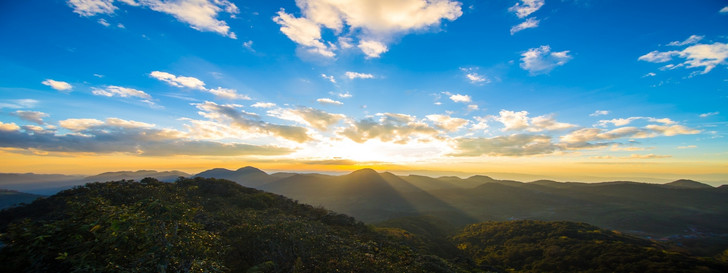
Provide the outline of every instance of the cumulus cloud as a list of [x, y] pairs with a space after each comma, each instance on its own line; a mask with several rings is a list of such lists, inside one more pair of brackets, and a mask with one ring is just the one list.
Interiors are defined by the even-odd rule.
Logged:
[[346, 77], [350, 79], [370, 79], [374, 78], [374, 74], [356, 72], [348, 71], [345, 74]]
[[[0, 136], [0, 147], [26, 149], [31, 149], [49, 152], [82, 153], [125, 153], [150, 156], [185, 155], [204, 155], [227, 156], [252, 155], [276, 155], [287, 154], [293, 151], [288, 149], [274, 146], [260, 146], [236, 143], [223, 143], [190, 139], [185, 132], [169, 129], [158, 129], [151, 125], [146, 123], [115, 118], [110, 118], [105, 121], [90, 119], [72, 119], [59, 121], [63, 127], [75, 132], [71, 134], [59, 134], [52, 130], [35, 130], [38, 128], [26, 127], [25, 129], [13, 128]], [[0, 131], [4, 128], [4, 124], [0, 122]]]
[[329, 98], [320, 98], [316, 100], [321, 104], [338, 105], [343, 105], [343, 103], [339, 101], [334, 100]]
[[320, 131], [325, 131], [342, 120], [346, 118], [344, 115], [330, 113], [317, 109], [306, 107], [302, 107], [295, 109], [277, 109], [268, 111], [268, 114], [281, 119], [294, 121], [299, 123], [308, 125]]
[[194, 77], [182, 76], [177, 76], [167, 72], [157, 71], [152, 71], [149, 76], [167, 83], [175, 87], [196, 89], [208, 92], [219, 98], [228, 99], [237, 99], [250, 100], [249, 96], [241, 94], [237, 94], [237, 90], [219, 87], [217, 88], [206, 88], [204, 82]]
[[480, 156], [484, 155], [489, 156], [525, 156], [550, 154], [557, 151], [558, 147], [551, 142], [551, 137], [544, 135], [513, 134], [515, 135], [502, 136], [487, 138], [461, 138], [455, 140], [456, 152], [451, 156]]
[[520, 23], [520, 24], [513, 26], [510, 30], [510, 34], [513, 35], [518, 32], [527, 29], [539, 27], [538, 26], [540, 22], [541, 21], [535, 18], [529, 18], [525, 21]]
[[131, 88], [122, 87], [118, 86], [107, 86], [103, 89], [97, 88], [91, 88], [93, 89], [92, 93], [95, 95], [110, 97], [118, 96], [121, 97], [136, 97], [144, 99], [151, 99], [150, 95], [143, 91]]
[[239, 106], [230, 104], [220, 105], [213, 102], [205, 101], [207, 102], [191, 104], [200, 110], [198, 114], [212, 121], [222, 124], [228, 124], [233, 127], [251, 133], [265, 134], [301, 143], [311, 140], [311, 138], [308, 134], [306, 128], [295, 126], [281, 125], [264, 122], [255, 114], [242, 111], [238, 109]]
[[551, 48], [547, 45], [536, 48], [532, 48], [521, 54], [522, 57], [520, 67], [525, 70], [529, 71], [531, 75], [543, 74], [548, 73], [558, 66], [562, 66], [573, 58], [569, 55], [569, 51], [551, 52]]
[[63, 81], [57, 81], [50, 79], [46, 79], [41, 83], [52, 88], [59, 91], [64, 91], [71, 90], [72, 86], [68, 83]]
[[[682, 50], [674, 50], [662, 52], [656, 50], [639, 57], [638, 60], [656, 63], [663, 63], [671, 61], [676, 57], [685, 60], [680, 63], [676, 64], [669, 64], [663, 67], [666, 69], [674, 69], [679, 67], [692, 68], [703, 68], [702, 74], [706, 74], [719, 65], [726, 65], [726, 59], [728, 59], [728, 44], [716, 42], [712, 44], [694, 44]], [[686, 41], [679, 43], [680, 44], [687, 43], [684, 45], [696, 43], [699, 41], [690, 41], [689, 37]]]
[[498, 117], [494, 119], [500, 122], [504, 125], [503, 131], [521, 130], [529, 127], [529, 120], [527, 111], [520, 111], [518, 112], [506, 110], [501, 110]]
[[[218, 15], [223, 12], [233, 15], [239, 13], [237, 6], [228, 0], [142, 0], [135, 1], [130, 0], [119, 0], [130, 6], [135, 6], [147, 8], [155, 11], [171, 15], [179, 21], [190, 25], [190, 27], [199, 31], [214, 32], [230, 38], [235, 39], [236, 35], [230, 29], [226, 22], [218, 19]], [[113, 4], [114, 0], [69, 0], [68, 5], [73, 8], [75, 13], [87, 17], [103, 14], [112, 14], [119, 8]]]
[[531, 119], [531, 125], [527, 130], [532, 132], [551, 131], [555, 131], [568, 129], [576, 127], [576, 125], [572, 124], [559, 122], [555, 120], [555, 118], [551, 115], [544, 116], [538, 116]]
[[431, 115], [427, 115], [426, 118], [434, 123], [437, 128], [445, 130], [449, 132], [453, 132], [457, 131], [461, 128], [468, 124], [468, 120], [460, 118], [456, 118], [446, 115], [442, 115], [435, 114]]
[[1, 120], [0, 123], [0, 131], [5, 132], [9, 132], [16, 131], [20, 130], [20, 128], [17, 124], [13, 123], [3, 123]]
[[476, 72], [477, 68], [461, 68], [459, 69], [465, 73], [465, 77], [473, 84], [483, 84], [488, 83], [491, 81], [486, 77]]
[[368, 118], [357, 121], [349, 121], [349, 126], [338, 130], [337, 134], [348, 138], [357, 143], [363, 143], [371, 139], [378, 139], [384, 142], [393, 142], [399, 144], [405, 144], [418, 139], [429, 139], [436, 138], [439, 132], [425, 123], [418, 121], [412, 116], [404, 114], [388, 113], [379, 113], [377, 115], [380, 119]]
[[[399, 35], [418, 30], [439, 26], [442, 20], [453, 21], [462, 15], [460, 2], [448, 0], [402, 0], [398, 1], [382, 0], [363, 0], [341, 1], [319, 0], [301, 0], [295, 2], [304, 16], [297, 18], [281, 9], [273, 20], [281, 26], [281, 30], [288, 38], [310, 51], [329, 57], [335, 56], [334, 50], [338, 49], [333, 43], [325, 41], [320, 34], [323, 27], [333, 30], [341, 48], [351, 48], [353, 43], [358, 44], [359, 49], [369, 58], [376, 58], [388, 50], [385, 43], [395, 35]], [[360, 39], [358, 43], [354, 41], [354, 38]]]
[[545, 4], [545, 0], [521, 0], [520, 3], [517, 3], [513, 6], [509, 8], [509, 11], [513, 12], [520, 18], [524, 18], [539, 10]]
[[452, 94], [448, 92], [443, 93], [447, 95], [448, 95], [450, 99], [454, 102], [459, 103], [470, 103], [472, 99], [469, 95], [456, 94]]
[[590, 116], [597, 116], [608, 115], [610, 112], [606, 110], [596, 110], [595, 112], [589, 115]]
[[13, 114], [23, 120], [43, 125], [44, 123], [43, 118], [48, 117], [50, 116], [46, 113], [41, 112], [37, 111], [25, 111], [19, 110], [11, 114]]
[[334, 76], [331, 75], [321, 74], [322, 78], [326, 79], [333, 83], [336, 83], [336, 81], [334, 77]]

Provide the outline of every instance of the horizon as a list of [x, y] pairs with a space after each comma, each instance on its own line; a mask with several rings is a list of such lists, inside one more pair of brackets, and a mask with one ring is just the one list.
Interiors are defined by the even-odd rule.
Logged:
[[118, 170], [177, 170], [193, 174], [215, 167], [254, 166], [263, 170], [344, 174], [364, 167], [392, 173], [486, 175], [499, 179], [531, 178], [587, 182], [619, 180], [663, 182], [690, 179], [716, 186], [728, 183], [728, 32], [728, 5], [724, 1], [708, 0], [696, 4], [677, 0], [661, 2], [517, 0], [490, 2], [444, 0], [350, 1], [348, 5], [319, 0], [254, 2], [200, 0], [194, 5], [182, 1], [136, 0], [32, 0], [2, 4], [0, 18], [0, 173], [74, 174], [89, 175]]

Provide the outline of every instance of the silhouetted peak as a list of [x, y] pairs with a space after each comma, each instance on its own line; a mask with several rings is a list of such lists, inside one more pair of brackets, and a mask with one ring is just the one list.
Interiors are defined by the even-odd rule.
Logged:
[[252, 173], [262, 173], [266, 174], [265, 172], [257, 168], [251, 166], [247, 166], [245, 167], [239, 168], [239, 169], [235, 171], [238, 173], [247, 173], [245, 174]]
[[714, 188], [712, 186], [692, 180], [686, 179], [681, 179], [665, 184], [667, 186], [683, 188], [702, 189]]
[[357, 170], [349, 174], [349, 175], [356, 176], [368, 176], [379, 175], [379, 173], [374, 170], [370, 168], [366, 168], [358, 170]]

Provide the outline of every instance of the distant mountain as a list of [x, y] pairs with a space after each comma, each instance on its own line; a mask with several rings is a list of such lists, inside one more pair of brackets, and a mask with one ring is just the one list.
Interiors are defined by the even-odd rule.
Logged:
[[42, 195], [51, 195], [61, 190], [70, 188], [76, 185], [83, 184], [83, 176], [77, 175], [47, 174], [23, 173], [0, 173], [0, 188]]
[[14, 206], [23, 203], [28, 204], [37, 199], [44, 196], [40, 195], [26, 193], [10, 190], [0, 189], [0, 210], [6, 208]]
[[201, 172], [195, 175], [195, 177], [226, 179], [240, 184], [247, 187], [259, 188], [266, 183], [284, 178], [294, 174], [290, 174], [270, 175], [259, 169], [249, 166], [247, 166], [234, 171], [222, 168], [217, 168]]
[[685, 179], [681, 179], [673, 182], [668, 183], [664, 184], [664, 185], [677, 188], [694, 189], [712, 189], [715, 187], [706, 184], [691, 180]]
[[191, 175], [186, 173], [178, 171], [164, 171], [160, 172], [152, 170], [139, 170], [137, 171], [127, 171], [107, 172], [92, 176], [86, 177], [82, 180], [89, 182], [104, 182], [108, 181], [129, 180], [134, 180], [138, 181], [144, 178], [149, 177], [157, 179], [161, 181], [167, 182], [171, 182], [175, 181], [178, 177], [188, 177]]

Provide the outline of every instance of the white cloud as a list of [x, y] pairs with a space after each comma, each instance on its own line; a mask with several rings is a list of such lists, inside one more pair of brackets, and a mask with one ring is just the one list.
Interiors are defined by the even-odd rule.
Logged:
[[1, 120], [0, 123], [0, 131], [7, 132], [16, 131], [20, 130], [20, 127], [14, 123], [3, 123]]
[[210, 93], [211, 93], [217, 97], [227, 99], [237, 99], [248, 100], [252, 99], [250, 97], [246, 95], [238, 94], [236, 90], [219, 87], [215, 89], [207, 89], [206, 91]]
[[59, 125], [63, 128], [73, 131], [81, 131], [85, 130], [94, 126], [98, 126], [104, 124], [104, 122], [100, 120], [94, 119], [68, 119], [59, 121]]
[[92, 94], [109, 97], [117, 96], [122, 97], [136, 97], [146, 99], [151, 99], [150, 95], [143, 91], [130, 88], [123, 87], [117, 86], [107, 86], [105, 89], [93, 88]]
[[447, 93], [448, 92], [444, 93], [451, 96], [448, 97], [454, 102], [459, 103], [470, 103], [472, 99], [469, 95], [453, 94]]
[[645, 77], [653, 77], [657, 75], [657, 74], [653, 72], [650, 72], [646, 74], [642, 77], [644, 78]]
[[336, 83], [336, 81], [333, 75], [331, 75], [321, 74], [322, 78], [326, 79], [333, 83]]
[[379, 58], [381, 54], [387, 51], [388, 51], [388, 49], [386, 45], [380, 42], [372, 40], [361, 40], [358, 46], [367, 57], [368, 58]]
[[696, 44], [701, 40], [705, 37], [704, 36], [692, 35], [690, 37], [683, 41], [682, 42], [678, 41], [674, 41], [669, 43], [668, 46], [683, 46], [687, 45]]
[[650, 154], [644, 155], [636, 154], [632, 154], [628, 157], [620, 157], [623, 159], [654, 159], [665, 158], [669, 158], [672, 156], [668, 155], [660, 155]]
[[685, 146], [679, 146], [676, 148], [681, 149], [690, 149], [697, 148], [697, 146], [695, 145], [689, 145]]
[[528, 18], [527, 20], [517, 25], [513, 26], [510, 30], [510, 34], [513, 35], [518, 32], [527, 29], [534, 28], [538, 27], [540, 21], [538, 19], [532, 18]]
[[339, 105], [343, 105], [343, 103], [339, 101], [334, 100], [329, 98], [320, 98], [316, 101], [322, 104]]
[[524, 18], [535, 12], [541, 8], [545, 4], [545, 0], [521, 0], [521, 3], [517, 3], [513, 6], [509, 8], [509, 11], [514, 12], [520, 18]]
[[46, 124], [43, 120], [44, 117], [48, 117], [50, 116], [46, 113], [41, 112], [37, 111], [25, 111], [19, 110], [13, 113], [13, 115], [17, 116], [23, 120], [36, 123], [39, 124]]
[[276, 104], [275, 103], [265, 102], [256, 102], [255, 104], [251, 105], [251, 107], [258, 108], [271, 108], [276, 106]]
[[473, 84], [483, 84], [491, 82], [488, 78], [475, 72], [478, 68], [462, 68], [461, 66], [460, 70], [464, 72], [467, 79]]
[[347, 71], [345, 74], [346, 77], [350, 79], [370, 79], [374, 78], [374, 75], [366, 73], [361, 73], [357, 72]]
[[522, 55], [520, 67], [530, 72], [531, 75], [541, 74], [549, 72], [558, 66], [561, 66], [573, 58], [568, 55], [570, 51], [551, 52], [549, 45], [545, 45], [538, 48], [532, 48], [520, 55]]
[[384, 142], [392, 142], [396, 144], [406, 144], [416, 140], [431, 140], [437, 137], [439, 132], [424, 122], [416, 121], [414, 117], [406, 114], [386, 113], [378, 113], [379, 121], [369, 118], [358, 121], [349, 121], [350, 125], [337, 131], [338, 134], [351, 140], [358, 143], [363, 143], [373, 139], [378, 139]]
[[479, 106], [475, 104], [471, 104], [467, 106], [467, 107], [469, 111], [474, 111], [479, 109]]
[[243, 43], [243, 47], [244, 47], [252, 52], [256, 52], [255, 51], [252, 47], [254, 42], [251, 40], [249, 40]]
[[629, 124], [633, 121], [635, 120], [642, 119], [642, 117], [630, 117], [628, 118], [617, 118], [609, 120], [601, 120], [598, 122], [600, 126], [604, 127], [611, 123], [615, 126], [624, 126]]
[[605, 110], [596, 110], [595, 112], [589, 115], [590, 116], [597, 116], [606, 115], [610, 113], [609, 111]]
[[543, 135], [514, 134], [514, 135], [491, 137], [493, 138], [461, 138], [455, 140], [457, 152], [451, 156], [480, 156], [484, 155], [491, 156], [524, 156], [550, 154], [556, 151], [559, 148], [551, 142], [551, 137]]
[[68, 5], [74, 9], [73, 11], [78, 14], [86, 17], [93, 16], [99, 14], [112, 14], [118, 8], [113, 5], [113, 0], [68, 0]]
[[705, 74], [709, 72], [718, 65], [725, 65], [728, 58], [728, 44], [716, 42], [712, 44], [696, 44], [688, 47], [680, 51], [667, 51], [665, 52], [653, 51], [639, 57], [638, 60], [656, 63], [663, 63], [673, 60], [673, 57], [678, 57], [685, 60], [681, 63], [676, 65], [674, 64], [669, 64], [663, 67], [663, 69], [674, 69], [679, 67], [694, 68], [703, 68], [701, 74]]
[[531, 125], [528, 131], [532, 132], [551, 131], [555, 131], [569, 129], [577, 126], [576, 125], [567, 123], [557, 122], [553, 116], [548, 115], [546, 116], [541, 116], [535, 117], [531, 119]]
[[721, 13], [728, 13], [728, 6], [724, 7], [718, 12]]
[[100, 24], [106, 27], [110, 26], [110, 22], [109, 24], [105, 19], [101, 18], [103, 19], [99, 19], [98, 22]]
[[[194, 29], [200, 31], [215, 32], [235, 40], [236, 36], [230, 29], [226, 22], [217, 19], [219, 13], [224, 12], [233, 15], [239, 13], [237, 6], [228, 0], [170, 0], [166, 1], [160, 0], [139, 0], [138, 2], [130, 0], [118, 0], [130, 6], [139, 6], [148, 8], [155, 11], [165, 13], [173, 16], [179, 21], [189, 24]], [[87, 17], [102, 14], [113, 14], [118, 7], [113, 4], [114, 0], [68, 0], [69, 6], [73, 8], [75, 13]]]
[[341, 98], [350, 98], [354, 95], [350, 94], [347, 90], [347, 92], [341, 93], [337, 93], [336, 95]]
[[426, 118], [435, 123], [435, 126], [441, 129], [445, 130], [449, 132], [454, 132], [458, 130], [464, 126], [468, 124], [469, 121], [461, 118], [455, 118], [445, 115], [440, 115], [434, 114], [432, 115], [427, 115]]
[[665, 125], [647, 125], [645, 128], [652, 130], [656, 132], [664, 134], [666, 136], [670, 136], [688, 134], [697, 134], [701, 132], [700, 130], [692, 129], [686, 127], [681, 125], [663, 126]]
[[64, 91], [71, 90], [72, 86], [68, 83], [63, 81], [57, 81], [50, 79], [46, 79], [41, 83], [52, 88], [59, 91]]
[[333, 114], [317, 109], [305, 107], [294, 109], [277, 109], [268, 111], [268, 114], [281, 119], [294, 121], [308, 125], [320, 131], [325, 131], [340, 121], [346, 118], [343, 114]]
[[496, 120], [500, 122], [504, 125], [503, 131], [519, 130], [528, 128], [529, 124], [528, 120], [529, 120], [527, 111], [521, 111], [517, 112], [505, 110], [501, 110], [498, 117], [495, 117]]
[[704, 118], [711, 117], [709, 116], [717, 115], [720, 113], [716, 111], [717, 112], [712, 112], [700, 114], [699, 117]]
[[165, 72], [158, 71], [154, 71], [150, 73], [151, 78], [152, 77], [165, 82], [171, 85], [178, 87], [185, 87], [195, 89], [206, 90], [204, 82], [194, 77], [176, 76], [172, 74]]
[[32, 108], [36, 106], [39, 102], [39, 101], [32, 99], [11, 99], [9, 100], [0, 100], [0, 109], [5, 108], [19, 109], [20, 108]]
[[[281, 31], [293, 41], [311, 51], [329, 57], [335, 56], [333, 44], [325, 42], [320, 36], [321, 26], [334, 31], [335, 36], [342, 48], [350, 48], [353, 43], [359, 44], [359, 48], [370, 58], [375, 58], [387, 51], [386, 42], [396, 35], [437, 26], [444, 19], [453, 21], [462, 15], [460, 2], [448, 0], [401, 0], [397, 1], [383, 0], [359, 0], [341, 1], [319, 0], [300, 0], [296, 3], [304, 17], [296, 18], [282, 10], [278, 14], [273, 20], [281, 26]], [[359, 43], [355, 42], [353, 38], [359, 38]]]

